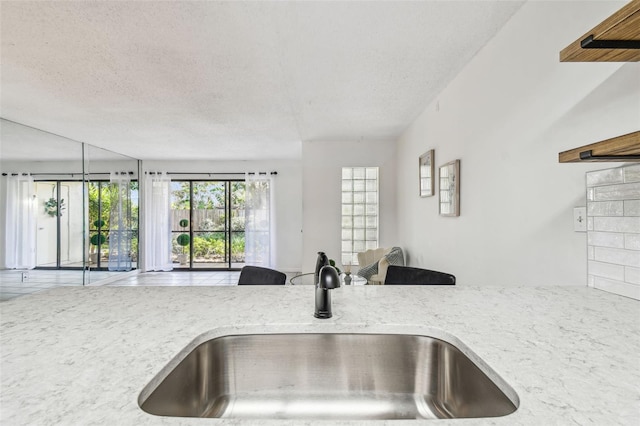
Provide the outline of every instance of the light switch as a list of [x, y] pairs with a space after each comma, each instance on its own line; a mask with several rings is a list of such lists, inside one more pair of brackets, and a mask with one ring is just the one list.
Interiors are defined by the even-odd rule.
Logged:
[[586, 207], [574, 207], [574, 232], [587, 232], [587, 226]]

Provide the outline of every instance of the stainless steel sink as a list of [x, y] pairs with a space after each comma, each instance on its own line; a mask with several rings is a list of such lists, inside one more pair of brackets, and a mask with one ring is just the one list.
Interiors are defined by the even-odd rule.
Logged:
[[[517, 409], [517, 396], [512, 400], [477, 366], [461, 351], [450, 343], [427, 336], [388, 334], [302, 334], [261, 334], [224, 336], [201, 343], [164, 377], [157, 377], [141, 393], [139, 404], [144, 411], [161, 416], [286, 419], [418, 419], [495, 417], [510, 414]], [[502, 387], [512, 389], [496, 375]]]

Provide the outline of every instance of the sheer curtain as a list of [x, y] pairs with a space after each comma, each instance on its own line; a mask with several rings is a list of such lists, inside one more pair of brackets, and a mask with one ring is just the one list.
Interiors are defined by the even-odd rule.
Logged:
[[18, 176], [7, 176], [5, 238], [5, 266], [9, 269], [33, 269], [36, 265], [36, 217], [37, 201], [35, 193], [35, 185], [32, 176], [19, 174]]
[[131, 188], [131, 181], [128, 173], [111, 172], [110, 177], [111, 189], [109, 235], [109, 258], [108, 269], [111, 271], [130, 271], [132, 268], [132, 235]]
[[274, 199], [274, 179], [267, 175], [251, 174], [247, 173], [245, 177], [245, 264], [250, 265], [268, 267], [273, 267], [275, 258], [275, 211], [273, 207]]
[[173, 269], [171, 258], [171, 251], [172, 247], [171, 234], [170, 206], [171, 196], [171, 181], [168, 175], [164, 173], [149, 174], [145, 176], [144, 195], [144, 223], [145, 227], [144, 260], [144, 271], [169, 271]]

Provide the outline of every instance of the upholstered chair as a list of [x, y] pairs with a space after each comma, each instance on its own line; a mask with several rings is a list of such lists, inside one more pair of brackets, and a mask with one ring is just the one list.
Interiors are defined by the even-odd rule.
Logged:
[[357, 275], [367, 279], [369, 285], [379, 285], [384, 283], [388, 267], [391, 265], [404, 265], [404, 256], [401, 247], [393, 247], [389, 249], [381, 248], [373, 250], [368, 250], [358, 254], [358, 259], [360, 267]]
[[238, 283], [238, 285], [284, 285], [286, 281], [286, 274], [279, 271], [267, 268], [254, 266], [244, 266], [241, 271]]
[[456, 279], [454, 275], [448, 273], [418, 268], [392, 265], [387, 268], [384, 284], [387, 285], [400, 285], [404, 284], [409, 285], [455, 285]]

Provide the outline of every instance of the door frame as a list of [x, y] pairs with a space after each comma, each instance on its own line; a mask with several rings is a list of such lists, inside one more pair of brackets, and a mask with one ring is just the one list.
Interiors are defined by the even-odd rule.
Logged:
[[[235, 182], [245, 182], [245, 179], [176, 179], [171, 182], [189, 182], [189, 228], [188, 232], [190, 241], [189, 248], [189, 261], [187, 266], [174, 267], [173, 271], [183, 271], [187, 272], [200, 271], [238, 271], [242, 269], [242, 266], [232, 266], [233, 263], [241, 263], [232, 261], [232, 241], [233, 233], [238, 231], [233, 231], [231, 219], [231, 185]], [[226, 267], [194, 267], [194, 235], [203, 231], [194, 231], [193, 222], [194, 211], [193, 202], [193, 182], [212, 183], [224, 183], [224, 199], [225, 220], [224, 224], [225, 230], [212, 232], [224, 232], [225, 254], [226, 261], [221, 264], [226, 264]], [[173, 231], [173, 223], [171, 234], [183, 232], [181, 231]]]

